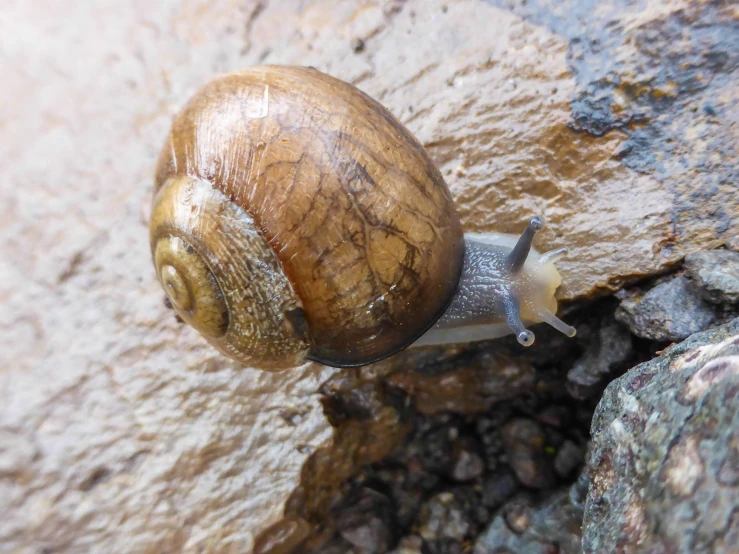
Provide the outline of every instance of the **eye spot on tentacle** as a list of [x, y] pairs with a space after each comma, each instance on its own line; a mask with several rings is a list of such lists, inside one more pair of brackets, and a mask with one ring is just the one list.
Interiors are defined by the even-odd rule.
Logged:
[[560, 259], [566, 256], [569, 252], [568, 247], [563, 247], [545, 253], [541, 255], [538, 261], [540, 265], [548, 263], [554, 263]]
[[520, 344], [527, 347], [532, 345], [535, 341], [535, 337], [534, 333], [528, 330], [526, 330], [521, 332], [517, 335], [517, 339]]

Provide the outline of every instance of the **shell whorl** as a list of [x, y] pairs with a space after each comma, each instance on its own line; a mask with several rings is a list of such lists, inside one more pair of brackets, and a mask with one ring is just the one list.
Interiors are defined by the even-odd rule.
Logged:
[[251, 217], [204, 181], [188, 177], [175, 177], [166, 182], [154, 199], [153, 217], [150, 227], [150, 241], [159, 280], [178, 314], [223, 353], [246, 364], [268, 369], [282, 369], [302, 364], [308, 349], [308, 343], [299, 322], [302, 306], [272, 249], [258, 231]]

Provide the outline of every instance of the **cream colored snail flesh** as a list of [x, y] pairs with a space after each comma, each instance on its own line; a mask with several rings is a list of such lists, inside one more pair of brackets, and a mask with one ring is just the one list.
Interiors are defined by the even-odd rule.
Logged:
[[201, 89], [175, 118], [157, 164], [149, 240], [158, 278], [175, 312], [221, 352], [249, 366], [273, 370], [288, 368], [312, 360], [338, 367], [360, 366], [385, 358], [408, 346], [489, 339], [514, 332], [522, 345], [530, 345], [535, 337], [522, 323], [546, 322], [571, 337], [576, 331], [557, 318], [554, 292], [561, 280], [553, 264], [565, 249], [540, 255], [531, 249], [532, 238], [544, 222], [532, 217], [521, 237], [463, 234], [448, 187], [419, 142], [385, 108], [354, 87], [310, 68], [262, 66], [221, 76]]

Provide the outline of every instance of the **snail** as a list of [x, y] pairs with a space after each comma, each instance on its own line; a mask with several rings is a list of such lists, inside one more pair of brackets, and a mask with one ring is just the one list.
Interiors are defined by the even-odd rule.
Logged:
[[556, 317], [555, 290], [562, 280], [553, 263], [567, 251], [560, 249], [541, 255], [531, 248], [533, 236], [543, 225], [542, 217], [532, 217], [520, 238], [495, 234], [464, 234], [448, 187], [418, 140], [384, 107], [351, 85], [308, 67], [260, 66], [224, 75], [203, 86], [175, 118], [157, 162], [150, 228], [150, 245], [157, 276], [175, 313], [224, 354], [249, 366], [270, 370], [292, 368], [310, 360], [336, 367], [360, 366], [383, 359], [409, 346], [487, 339], [514, 333], [521, 345], [530, 345], [535, 337], [522, 323], [546, 322], [571, 337], [576, 331]]

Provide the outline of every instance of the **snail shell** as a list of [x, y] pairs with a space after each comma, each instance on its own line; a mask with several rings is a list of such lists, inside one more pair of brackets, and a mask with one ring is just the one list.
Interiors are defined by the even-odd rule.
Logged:
[[291, 368], [309, 359], [339, 367], [362, 365], [387, 357], [412, 343], [436, 322], [452, 299], [463, 267], [464, 243], [460, 223], [446, 184], [418, 141], [386, 109], [353, 86], [309, 68], [262, 66], [221, 76], [201, 89], [176, 117], [159, 158], [156, 172], [150, 239], [157, 275], [177, 313], [220, 351], [248, 365], [268, 369]]

